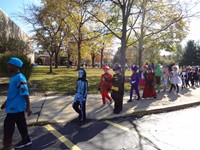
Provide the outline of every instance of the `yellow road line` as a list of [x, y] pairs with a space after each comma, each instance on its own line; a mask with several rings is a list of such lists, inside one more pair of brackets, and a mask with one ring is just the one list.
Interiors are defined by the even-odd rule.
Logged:
[[128, 132], [132, 132], [129, 128], [122, 126], [113, 122], [107, 120], [106, 122], [105, 120], [106, 123], [121, 129], [127, 131]]
[[69, 149], [74, 150], [82, 150], [80, 148], [75, 145], [69, 140], [64, 136], [61, 134], [54, 128], [50, 125], [45, 125], [47, 126], [44, 126], [47, 130], [51, 132], [54, 136], [58, 138], [58, 140], [59, 140], [69, 148]]
[[[135, 135], [138, 135], [137, 131], [133, 130], [131, 130], [128, 128], [121, 125], [107, 120], [107, 121], [104, 122], [106, 123], [116, 127], [125, 131], [130, 132]], [[148, 136], [145, 132], [141, 131], [140, 130], [140, 135], [142, 135], [144, 137], [148, 137]]]

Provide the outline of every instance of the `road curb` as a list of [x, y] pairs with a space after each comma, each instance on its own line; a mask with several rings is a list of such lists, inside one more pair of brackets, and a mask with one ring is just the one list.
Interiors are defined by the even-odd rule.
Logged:
[[[120, 114], [116, 116], [111, 116], [99, 119], [90, 119], [90, 118], [86, 120], [88, 120], [97, 121], [113, 119], [117, 118], [134, 117], [140, 117], [151, 114], [156, 114], [168, 112], [174, 111], [182, 109], [186, 109], [187, 108], [196, 106], [200, 105], [200, 101], [191, 103], [187, 104], [184, 104], [173, 106], [168, 107], [164, 108], [160, 108], [149, 110], [142, 110], [138, 111], [128, 114]], [[34, 123], [35, 122], [28, 123], [28, 126], [37, 126], [41, 125], [41, 126], [49, 124], [65, 124], [75, 119], [74, 117], [72, 120], [69, 120], [65, 122], [53, 121], [46, 121], [48, 120], [43, 121], [39, 121]]]

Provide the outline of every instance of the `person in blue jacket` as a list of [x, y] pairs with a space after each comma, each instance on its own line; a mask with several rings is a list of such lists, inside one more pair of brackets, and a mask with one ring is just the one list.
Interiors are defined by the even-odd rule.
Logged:
[[138, 68], [135, 64], [135, 66], [131, 66], [133, 67], [131, 68], [133, 73], [132, 74], [130, 82], [131, 86], [130, 93], [130, 100], [129, 98], [128, 102], [132, 102], [133, 101], [132, 99], [133, 93], [133, 91], [134, 89], [137, 95], [137, 99], [135, 100], [140, 100], [140, 95], [138, 87], [139, 83], [140, 77], [139, 73], [137, 73]]
[[25, 115], [26, 111], [29, 117], [32, 113], [32, 111], [30, 106], [29, 93], [27, 83], [25, 76], [21, 73], [20, 72], [20, 68], [22, 67], [23, 63], [19, 58], [13, 57], [8, 61], [7, 68], [7, 69], [11, 76], [10, 79], [7, 97], [6, 101], [2, 104], [1, 109], [6, 109], [6, 113], [7, 113], [6, 117], [4, 121], [3, 143], [3, 149], [8, 149], [6, 150], [12, 149], [12, 139], [14, 132], [15, 128], [15, 124], [16, 124], [20, 134], [21, 134], [22, 140], [14, 146], [16, 147], [14, 148], [21, 148], [32, 144], [32, 142], [28, 133], [27, 125]]
[[84, 69], [79, 69], [78, 72], [78, 78], [76, 88], [76, 93], [74, 98], [73, 107], [73, 108], [79, 115], [78, 120], [79, 118], [80, 123], [83, 123], [86, 119], [86, 101], [88, 89], [88, 82], [86, 78], [86, 73]]

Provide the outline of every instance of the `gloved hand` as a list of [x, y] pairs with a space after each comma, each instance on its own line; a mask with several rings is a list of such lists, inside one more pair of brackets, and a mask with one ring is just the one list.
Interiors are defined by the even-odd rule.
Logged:
[[131, 84], [135, 84], [137, 82], [135, 81], [131, 81]]
[[101, 91], [101, 89], [102, 88], [98, 87], [98, 91]]

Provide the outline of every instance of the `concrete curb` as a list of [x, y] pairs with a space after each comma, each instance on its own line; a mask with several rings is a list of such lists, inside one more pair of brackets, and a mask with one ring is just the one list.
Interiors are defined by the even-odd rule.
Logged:
[[[136, 111], [132, 113], [128, 114], [120, 114], [116, 116], [111, 116], [100, 119], [86, 119], [88, 120], [97, 121], [113, 119], [122, 117], [126, 118], [124, 117], [139, 117], [151, 114], [155, 114], [167, 112], [174, 111], [182, 109], [185, 109], [191, 107], [200, 105], [200, 101], [199, 101], [197, 102], [196, 102], [184, 104], [174, 106], [170, 106], [165, 108], [157, 108], [148, 110], [144, 110]], [[65, 124], [75, 119], [75, 118], [71, 120], [70, 120], [67, 122], [51, 121], [46, 121], [48, 120], [43, 121], [39, 121], [34, 123], [32, 122], [33, 123], [28, 123], [28, 126], [36, 126], [50, 124]]]

